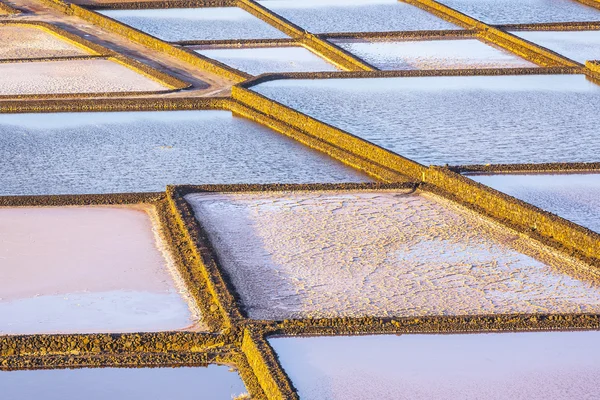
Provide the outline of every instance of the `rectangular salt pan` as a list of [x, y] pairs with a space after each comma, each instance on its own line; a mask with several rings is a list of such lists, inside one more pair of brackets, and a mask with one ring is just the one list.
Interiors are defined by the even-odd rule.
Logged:
[[96, 368], [52, 370], [0, 371], [0, 385], [3, 395], [12, 400], [29, 400], [33, 399], [56, 400], [107, 400], [143, 399], [154, 400], [164, 399], [195, 400], [200, 398], [209, 400], [231, 399], [246, 393], [244, 385], [236, 372], [232, 372], [228, 366], [211, 365], [207, 367], [156, 368]]
[[541, 46], [545, 47], [566, 57], [584, 64], [587, 60], [600, 60], [600, 30], [594, 31], [517, 31], [511, 33]]
[[597, 134], [600, 123], [600, 87], [580, 75], [537, 75], [533, 76], [474, 76], [364, 79], [294, 80], [271, 81], [255, 86], [252, 90], [385, 148], [421, 163], [443, 165], [562, 162], [599, 162], [600, 135]]
[[534, 67], [537, 66], [504, 50], [487, 45], [475, 39], [462, 40], [405, 41], [378, 41], [374, 42], [348, 41], [341, 40], [335, 41], [337, 45], [382, 70], [415, 70], [446, 69], [491, 68], [511, 68]]
[[393, 0], [305, 0], [301, 1], [287, 0], [270, 0], [268, 1], [259, 1], [259, 3], [304, 29], [313, 33], [354, 32], [395, 31], [437, 30], [457, 29], [461, 28], [411, 5]]
[[40, 28], [32, 26], [13, 25], [0, 25], [0, 52], [0, 59], [24, 59], [52, 57], [79, 56], [89, 54], [76, 46], [49, 33]]
[[197, 329], [203, 328], [193, 302], [176, 270], [170, 255], [159, 235], [154, 207], [140, 206], [57, 207], [23, 208], [0, 208], [0, 334], [73, 333], [128, 332]]
[[206, 40], [262, 39], [268, 39], [287, 38], [287, 35], [243, 10], [235, 7], [212, 7], [208, 8], [185, 8], [137, 10], [105, 10], [100, 13], [165, 41]]
[[263, 183], [366, 182], [369, 178], [338, 162], [295, 141], [251, 121], [235, 117], [228, 111], [200, 111], [25, 114], [0, 114], [0, 147], [3, 155], [0, 159], [0, 194], [10, 195], [31, 194], [73, 194], [163, 191], [168, 184]]
[[445, 315], [469, 315], [519, 313], [571, 313], [600, 311], [600, 289], [593, 279], [578, 280], [567, 273], [578, 266], [546, 250], [535, 250], [523, 239], [463, 209], [432, 195], [385, 192], [285, 192], [263, 193], [191, 194], [186, 196], [207, 233], [224, 269], [233, 283], [250, 318], [276, 320], [292, 318], [376, 317]]
[[564, 22], [600, 21], [600, 10], [585, 5], [573, 0], [443, 0], [442, 3], [469, 16], [489, 24], [518, 24]]
[[93, 59], [89, 60], [79, 60], [36, 62], [0, 63], [0, 95], [64, 94], [75, 93], [135, 92], [145, 91], [149, 92], [158, 91], [165, 91], [169, 89], [165, 86], [124, 66], [110, 60]]
[[597, 394], [597, 382], [600, 377], [600, 348], [597, 344], [600, 339], [599, 332], [582, 332], [503, 333], [460, 335], [425, 335], [289, 338], [274, 338], [269, 340], [286, 372], [303, 400], [322, 399], [348, 399], [441, 400], [512, 399], [516, 400], [579, 399], [591, 399]]
[[468, 176], [472, 179], [527, 202], [600, 233], [600, 174], [509, 174], [505, 175], [499, 174], [497, 175], [476, 175]]
[[198, 53], [226, 64], [234, 68], [253, 75], [259, 75], [265, 73], [308, 72], [337, 71], [336, 67], [303, 47], [274, 47], [272, 48], [217, 49], [196, 50]]

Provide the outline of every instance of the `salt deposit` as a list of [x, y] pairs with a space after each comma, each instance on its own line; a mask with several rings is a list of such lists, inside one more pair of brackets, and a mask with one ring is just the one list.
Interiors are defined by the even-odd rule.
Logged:
[[17, 25], [4, 25], [0, 27], [0, 42], [2, 45], [0, 48], [0, 59], [20, 59], [84, 55], [89, 54], [76, 46], [65, 41], [39, 28]]

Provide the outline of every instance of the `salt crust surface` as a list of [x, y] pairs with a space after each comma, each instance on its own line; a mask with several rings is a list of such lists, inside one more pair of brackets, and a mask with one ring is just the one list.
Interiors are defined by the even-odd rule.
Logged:
[[513, 34], [535, 43], [583, 64], [588, 60], [600, 60], [600, 30], [594, 31], [522, 31], [510, 32]]
[[231, 112], [215, 110], [196, 111], [9, 114], [0, 115], [0, 147], [4, 153], [0, 160], [0, 170], [4, 172], [0, 180], [0, 193], [7, 195], [109, 193], [163, 191], [168, 184], [179, 184], [359, 182], [370, 181], [370, 178], [345, 165], [265, 127], [245, 119], [232, 116]]
[[504, 50], [489, 46], [475, 39], [466, 40], [445, 40], [423, 41], [349, 42], [338, 40], [334, 42], [341, 47], [380, 69], [387, 70], [451, 69], [484, 68], [503, 68], [536, 67], [536, 65], [512, 54]]
[[136, 10], [104, 10], [99, 12], [109, 17], [166, 41], [201, 40], [257, 39], [268, 39], [287, 38], [287, 35], [238, 7], [211, 7], [209, 8], [183, 8]]
[[207, 367], [154, 368], [104, 368], [18, 371], [0, 371], [0, 387], [2, 387], [3, 395], [12, 400], [30, 400], [34, 399], [55, 400], [105, 400], [109, 399], [120, 400], [133, 400], [137, 399], [154, 400], [172, 399], [189, 400], [205, 399], [210, 400], [231, 399], [247, 391], [237, 372], [230, 372], [230, 367], [211, 365]]
[[218, 49], [202, 50], [197, 50], [197, 52], [206, 56], [217, 60], [239, 70], [246, 72], [253, 75], [259, 75], [263, 73], [296, 72], [309, 72], [332, 71], [338, 70], [336, 67], [303, 47], [275, 47], [271, 48]]
[[271, 0], [267, 1], [259, 1], [260, 4], [270, 9], [304, 29], [313, 33], [393, 31], [436, 30], [457, 29], [461, 28], [411, 5], [393, 0], [305, 0], [301, 1], [287, 0]]
[[255, 86], [252, 90], [397, 153], [424, 164], [450, 165], [473, 164], [566, 162], [599, 162], [600, 137], [597, 133], [600, 122], [600, 87], [581, 75], [536, 75], [532, 76], [478, 76], [360, 79], [286, 80], [268, 82]]
[[597, 383], [600, 378], [600, 332], [543, 332], [458, 335], [421, 335], [342, 337], [276, 338], [269, 339], [286, 372], [303, 400], [322, 399], [355, 399], [426, 400], [443, 399], [472, 400], [491, 399], [500, 400], [595, 399], [597, 392]]
[[594, 283], [573, 278], [562, 270], [566, 261], [550, 253], [531, 249], [524, 240], [448, 202], [428, 194], [404, 194], [393, 192], [189, 194], [185, 197], [193, 207], [197, 217], [206, 230], [223, 266], [241, 297], [247, 313], [251, 318], [277, 320], [289, 318], [326, 317], [465, 315], [512, 313], [571, 313], [600, 311], [600, 290]]
[[0, 59], [18, 59], [37, 58], [67, 56], [74, 56], [87, 55], [88, 53], [77, 47], [57, 37], [38, 28], [21, 26], [4, 25], [0, 27], [0, 55]]
[[79, 60], [40, 62], [10, 63], [0, 64], [0, 95], [54, 94], [77, 93], [92, 93], [142, 91], [159, 91], [169, 89], [159, 83], [115, 62], [99, 59]]
[[199, 312], [191, 310], [188, 304], [193, 304], [178, 275], [172, 260], [160, 238], [152, 219], [156, 218], [154, 208], [150, 206], [95, 206], [80, 207], [0, 208], [0, 317], [0, 334], [63, 333], [154, 331], [188, 328], [197, 323]]
[[470, 178], [525, 201], [595, 231], [600, 233], [600, 174], [587, 174], [525, 174], [471, 175]]
[[561, 22], [571, 22], [600, 21], [600, 10], [582, 4], [572, 0], [441, 0], [442, 3], [474, 18], [490, 24], [515, 24]]

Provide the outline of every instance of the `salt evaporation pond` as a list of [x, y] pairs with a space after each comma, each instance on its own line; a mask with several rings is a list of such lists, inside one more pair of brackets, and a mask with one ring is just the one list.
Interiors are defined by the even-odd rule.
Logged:
[[351, 41], [342, 39], [334, 41], [337, 45], [361, 58], [377, 68], [384, 70], [450, 69], [485, 68], [503, 68], [536, 67], [537, 65], [520, 58], [505, 50], [487, 45], [476, 39], [416, 41]]
[[271, 48], [253, 48], [231, 49], [216, 49], [196, 50], [198, 53], [226, 64], [234, 68], [253, 75], [259, 75], [265, 73], [306, 72], [337, 71], [336, 67], [303, 47], [273, 47]]
[[0, 334], [69, 333], [125, 332], [203, 329], [199, 314], [179, 275], [168, 251], [159, 236], [154, 207], [147, 205], [132, 206], [0, 208], [0, 325]]
[[0, 59], [25, 59], [51, 57], [79, 56], [88, 54], [83, 50], [74, 45], [55, 36], [41, 29], [34, 26], [12, 25], [2, 25], [0, 28], [0, 42], [2, 45], [0, 48]]
[[471, 175], [470, 178], [560, 216], [595, 231], [600, 233], [600, 174], [499, 174], [497, 175]]
[[600, 29], [593, 31], [522, 31], [510, 32], [513, 34], [535, 43], [583, 64], [588, 60], [600, 60]]
[[73, 93], [88, 93], [156, 91], [165, 91], [169, 88], [120, 64], [109, 60], [95, 59], [79, 60], [35, 62], [0, 63], [0, 95], [64, 94]]
[[264, 39], [287, 38], [287, 35], [243, 10], [236, 7], [209, 7], [205, 8], [182, 8], [135, 10], [103, 10], [98, 12], [165, 41], [206, 40], [255, 39]]
[[252, 90], [397, 153], [424, 164], [452, 164], [574, 162], [599, 161], [600, 135], [597, 134], [600, 123], [600, 87], [580, 75], [536, 75], [532, 76], [473, 76], [360, 79], [292, 80], [271, 81], [255, 86]]
[[411, 5], [393, 0], [305, 0], [301, 1], [289, 0], [258, 1], [261, 4], [306, 30], [313, 33], [352, 32], [433, 30], [462, 29], [457, 26]]
[[596, 331], [582, 332], [562, 332], [506, 333], [458, 335], [420, 335], [343, 337], [302, 337], [269, 339], [284, 369], [303, 400], [320, 399], [384, 399], [405, 400], [458, 399], [462, 400], [489, 399], [544, 399], [592, 399], [597, 393], [597, 383], [600, 378], [600, 334]]
[[129, 400], [136, 399], [153, 400], [176, 399], [180, 400], [213, 399], [232, 399], [247, 392], [238, 374], [226, 366], [211, 365], [207, 367], [154, 368], [97, 368], [46, 370], [0, 371], [0, 385], [3, 395], [12, 400], [29, 400], [33, 399], [56, 400], [104, 400], [108, 399], [119, 400]]
[[568, 22], [600, 21], [600, 10], [591, 7], [572, 0], [443, 0], [442, 3], [456, 10], [489, 24], [520, 24], [535, 23]]
[[229, 111], [206, 110], [200, 111], [9, 114], [0, 115], [0, 146], [4, 155], [0, 160], [0, 194], [10, 195], [27, 194], [68, 194], [155, 191], [164, 191], [167, 184], [253, 183], [297, 183], [365, 181], [369, 178], [319, 152], [310, 149], [293, 140], [246, 119], [234, 117]]
[[578, 270], [579, 266], [545, 249], [533, 249], [525, 239], [441, 198], [428, 194], [412, 194], [394, 191], [340, 192], [316, 192], [227, 193], [198, 193], [185, 196], [207, 233], [223, 267], [234, 285], [250, 318], [280, 320], [291, 318], [327, 318], [331, 317], [461, 315], [520, 313], [575, 313], [600, 311], [600, 286], [591, 278], [576, 279], [570, 272]]

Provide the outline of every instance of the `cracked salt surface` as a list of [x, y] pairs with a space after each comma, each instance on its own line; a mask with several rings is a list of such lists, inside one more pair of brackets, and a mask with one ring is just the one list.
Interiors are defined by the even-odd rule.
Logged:
[[423, 399], [514, 399], [591, 399], [597, 396], [597, 383], [600, 378], [600, 331], [585, 332], [542, 332], [457, 335], [421, 335], [342, 337], [278, 338], [269, 339], [283, 367], [303, 400], [320, 399], [408, 399], [412, 400]]
[[305, 0], [301, 1], [287, 0], [270, 0], [258, 2], [268, 8], [309, 32], [316, 33], [349, 32], [394, 31], [435, 30], [460, 29], [461, 28], [411, 5], [393, 0]]
[[470, 16], [490, 24], [519, 24], [534, 23], [569, 22], [600, 21], [600, 10], [591, 7], [572, 0], [442, 0], [441, 3]]
[[597, 133], [600, 122], [600, 87], [579, 75], [538, 75], [534, 76], [478, 76], [307, 80], [283, 80], [263, 83], [252, 88], [257, 92], [309, 115], [421, 163], [443, 165], [503, 163], [585, 162], [599, 161], [600, 137]]
[[152, 400], [175, 399], [181, 400], [212, 399], [231, 399], [247, 391], [238, 374], [226, 366], [209, 365], [208, 367], [150, 368], [95, 368], [47, 370], [0, 371], [0, 385], [3, 395], [12, 400], [29, 400], [33, 399], [56, 400], [77, 400], [81, 399], [92, 400], [132, 400], [139, 399]]
[[444, 200], [429, 194], [404, 194], [397, 192], [283, 192], [275, 193], [191, 194], [186, 197], [209, 236], [224, 269], [231, 279], [250, 318], [280, 320], [288, 318], [328, 317], [460, 315], [519, 313], [572, 313], [600, 311], [600, 289], [592, 277], [580, 281], [569, 274], [580, 267], [545, 249], [534, 249], [528, 241]]
[[99, 59], [92, 59], [88, 60], [80, 60], [36, 62], [0, 63], [0, 95], [60, 94], [79, 93], [126, 92], [135, 91], [165, 91], [169, 89], [159, 83], [115, 62]]
[[204, 329], [193, 301], [186, 289], [157, 231], [155, 210], [151, 205], [131, 206], [58, 207], [22, 208], [0, 208], [0, 318], [0, 334], [69, 333], [121, 332], [156, 331], [182, 329]]
[[297, 72], [305, 72], [338, 71], [336, 67], [303, 47], [274, 47], [272, 48], [217, 49], [195, 50], [199, 53], [208, 57], [219, 61], [237, 69], [253, 75], [259, 75], [264, 73]]
[[600, 174], [508, 174], [486, 175], [471, 175], [469, 178], [532, 204], [545, 210], [551, 212], [578, 224], [600, 233]]
[[461, 40], [407, 41], [378, 41], [372, 42], [335, 40], [334, 43], [380, 69], [387, 70], [449, 69], [478, 68], [502, 68], [537, 67], [537, 65], [516, 56], [504, 50], [489, 46], [475, 39]]
[[251, 39], [270, 39], [285, 38], [289, 37], [277, 29], [239, 8], [235, 7], [212, 7], [208, 8], [182, 8], [135, 10], [104, 10], [98, 12], [165, 41]]
[[37, 58], [67, 56], [74, 56], [87, 55], [88, 53], [74, 45], [55, 36], [41, 29], [33, 27], [4, 25], [0, 27], [0, 43], [3, 43], [0, 47], [0, 59], [18, 59]]
[[594, 31], [516, 31], [511, 33], [532, 42], [547, 48], [571, 59], [579, 62], [583, 64], [588, 60], [600, 60], [600, 30]]
[[368, 177], [332, 159], [270, 129], [245, 119], [234, 117], [227, 111], [205, 110], [197, 111], [6, 114], [0, 116], [0, 146], [3, 155], [0, 159], [0, 195], [109, 193], [163, 191], [168, 184], [277, 183], [352, 182], [371, 181]]

